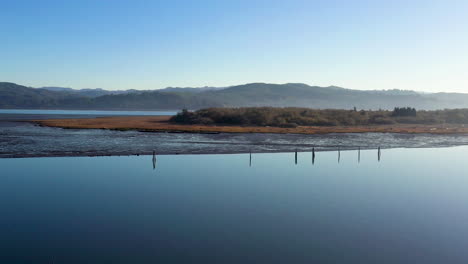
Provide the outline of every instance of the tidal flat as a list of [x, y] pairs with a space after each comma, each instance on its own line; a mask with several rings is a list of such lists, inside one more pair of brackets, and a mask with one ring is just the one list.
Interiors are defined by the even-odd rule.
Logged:
[[462, 124], [434, 124], [430, 125], [418, 124], [367, 125], [343, 126], [345, 125], [329, 126], [307, 126], [285, 127], [244, 125], [232, 125], [222, 124], [214, 125], [192, 124], [183, 124], [170, 122], [171, 116], [159, 115], [161, 116], [120, 116], [89, 118], [66, 118], [54, 119], [32, 120], [31, 121], [42, 126], [72, 129], [105, 129], [123, 131], [133, 130], [137, 131], [146, 132], [211, 133], [256, 133], [279, 134], [321, 134], [344, 133], [391, 133], [414, 134], [468, 134], [468, 127]]
[[243, 153], [293, 152], [310, 152], [314, 147], [316, 151], [331, 151], [351, 149], [404, 148], [415, 148], [446, 147], [462, 145], [468, 145], [468, 135], [464, 134], [390, 133], [340, 133], [318, 134], [252, 133], [219, 133], [215, 134], [193, 133], [142, 132], [135, 130], [122, 131], [103, 129], [65, 129], [53, 127], [38, 126], [25, 120], [42, 119], [90, 118], [103, 117], [104, 112], [100, 115], [93, 112], [82, 111], [77, 113], [65, 112], [61, 114], [40, 113], [16, 114], [0, 114], [0, 158], [42, 157], [85, 156], [150, 155], [155, 151], [158, 155], [171, 154], [200, 154]]

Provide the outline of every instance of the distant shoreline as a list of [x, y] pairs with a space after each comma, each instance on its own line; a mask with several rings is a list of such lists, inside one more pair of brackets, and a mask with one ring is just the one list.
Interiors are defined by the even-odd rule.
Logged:
[[192, 125], [178, 124], [169, 122], [170, 116], [123, 116], [117, 117], [80, 118], [33, 120], [28, 121], [44, 126], [51, 127], [57, 127], [67, 129], [102, 129], [126, 131], [127, 130], [134, 130], [144, 132], [194, 133], [264, 133], [287, 134], [320, 134], [343, 133], [394, 133], [417, 134], [468, 134], [468, 128], [461, 125], [446, 124], [442, 125], [396, 124], [390, 125], [350, 126], [300, 126], [291, 128], [260, 126], [244, 126], [222, 125]]

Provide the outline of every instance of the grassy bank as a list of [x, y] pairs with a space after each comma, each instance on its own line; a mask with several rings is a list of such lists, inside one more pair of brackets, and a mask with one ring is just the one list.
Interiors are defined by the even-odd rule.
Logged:
[[285, 127], [260, 126], [246, 125], [214, 125], [192, 124], [179, 124], [170, 121], [171, 116], [128, 116], [124, 117], [83, 118], [71, 119], [58, 119], [40, 120], [32, 121], [43, 126], [78, 129], [104, 129], [119, 130], [123, 131], [128, 130], [134, 130], [150, 132], [173, 132], [196, 133], [284, 133], [307, 134], [346, 133], [361, 133], [368, 132], [391, 133], [419, 133], [442, 134], [468, 133], [468, 129], [461, 125], [451, 124], [438, 124], [434, 125], [414, 124], [373, 125], [335, 126], [307, 126]]

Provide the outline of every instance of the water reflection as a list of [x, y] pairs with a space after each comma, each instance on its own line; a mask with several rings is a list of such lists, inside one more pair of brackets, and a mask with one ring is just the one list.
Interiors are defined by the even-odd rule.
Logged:
[[340, 163], [340, 158], [341, 154], [340, 153], [340, 147], [338, 147], [338, 163]]
[[358, 163], [361, 163], [361, 147], [359, 147], [358, 150]]
[[153, 170], [155, 170], [156, 166], [156, 153], [157, 152], [153, 151], [152, 164], [153, 162]]
[[312, 164], [316, 163], [315, 162], [315, 148], [313, 148], [312, 151]]
[[[314, 146], [311, 151], [311, 161], [312, 165], [315, 165], [316, 154], [316, 150]], [[157, 169], [156, 168], [157, 159], [156, 155], [156, 151], [153, 151], [152, 156], [152, 162], [153, 170]], [[337, 147], [337, 162], [340, 163], [341, 161], [341, 147]], [[377, 149], [377, 159], [380, 163], [382, 154], [382, 153], [380, 145]], [[357, 162], [360, 163], [361, 159], [361, 147], [357, 147]], [[297, 165], [298, 163], [298, 151], [297, 149], [294, 153], [294, 164]], [[252, 151], [250, 151], [249, 154], [249, 167], [252, 167]]]

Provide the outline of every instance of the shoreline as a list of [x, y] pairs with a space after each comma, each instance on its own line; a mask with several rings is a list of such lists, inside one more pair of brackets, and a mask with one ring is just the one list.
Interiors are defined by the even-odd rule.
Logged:
[[[39, 158], [82, 157], [120, 157], [143, 156], [153, 156], [152, 152], [145, 151], [140, 153], [130, 152], [108, 152], [104, 153], [100, 152], [90, 153], [89, 152], [83, 153], [79, 152], [73, 153], [69, 153], [49, 154], [45, 155], [37, 154], [31, 155], [17, 154], [1, 157], [0, 159], [6, 159], [29, 158]], [[156, 156], [179, 155], [225, 155], [248, 154], [264, 154], [287, 153], [294, 153], [294, 150], [288, 151], [281, 150], [261, 151], [255, 151], [249, 152], [238, 150], [240, 151], [229, 151], [207, 152], [164, 152], [156, 153]], [[316, 149], [315, 152], [328, 152], [335, 151], [338, 149], [328, 148], [324, 148], [322, 149]], [[351, 148], [340, 148], [340, 151], [355, 151], [359, 149], [355, 148]], [[309, 153], [312, 151], [306, 150], [297, 150], [298, 153]], [[361, 148], [362, 151], [373, 150], [373, 148]], [[383, 149], [392, 149], [390, 148], [380, 148]]]
[[[129, 152], [99, 152], [101, 151], [93, 152], [78, 152], [72, 153], [68, 152], [50, 154], [34, 154], [30, 155], [26, 154], [15, 154], [0, 156], [0, 159], [10, 159], [33, 158], [73, 158], [79, 157], [83, 158], [90, 157], [131, 157], [133, 156], [137, 157], [141, 156], [145, 157], [149, 157], [153, 156], [152, 151], [145, 151], [138, 153], [127, 151]], [[261, 154], [273, 154], [290, 153], [294, 154], [295, 152], [300, 153], [312, 153], [312, 149], [308, 150], [298, 149], [293, 149], [289, 150], [280, 150], [258, 151], [244, 151], [240, 150], [236, 151], [223, 151], [209, 152], [205, 151], [197, 152], [157, 152], [155, 156], [193, 155], [238, 155]], [[335, 152], [339, 151], [343, 152], [354, 151], [377, 151], [378, 147], [359, 148], [355, 146], [351, 146], [349, 147], [321, 147], [315, 148], [315, 153], [330, 152]], [[389, 146], [380, 148], [381, 150], [400, 149], [416, 149], [439, 148], [450, 148], [467, 146], [468, 144], [463, 144], [459, 145], [433, 146], [413, 147]]]
[[168, 121], [171, 116], [114, 116], [112, 117], [80, 118], [54, 119], [34, 120], [27, 121], [43, 126], [50, 127], [56, 127], [66, 129], [102, 129], [124, 131], [130, 130], [144, 132], [188, 133], [204, 133], [208, 134], [229, 133], [262, 133], [285, 134], [321, 134], [344, 133], [390, 133], [413, 134], [468, 134], [468, 128], [462, 125], [448, 124], [423, 125], [417, 124], [378, 125], [360, 126], [299, 126], [295, 128], [270, 127], [266, 126], [243, 126], [221, 125], [188, 125], [172, 123]]
[[[42, 118], [41, 122], [62, 122], [59, 116], [43, 116], [27, 115], [19, 119], [15, 118], [7, 118], [2, 124], [0, 120], [0, 132], [2, 136], [0, 158], [66, 157], [134, 156], [143, 155], [151, 155], [155, 149], [157, 155], [224, 154], [249, 153], [304, 152], [310, 152], [314, 147], [316, 151], [356, 150], [361, 147], [361, 150], [383, 148], [421, 148], [448, 147], [468, 145], [468, 134], [454, 133], [363, 133], [355, 133], [342, 127], [342, 133], [336, 133], [336, 127], [325, 127], [332, 134], [319, 133], [308, 128], [307, 134], [295, 133], [289, 129], [281, 129], [281, 133], [276, 133], [266, 126], [266, 133], [245, 133], [245, 129], [252, 129], [252, 127], [240, 127], [243, 131], [208, 132], [199, 130], [193, 131], [193, 126], [184, 126], [188, 131], [173, 130], [167, 131], [167, 123], [167, 117], [137, 117], [108, 117], [96, 118], [74, 116], [68, 117], [67, 121], [78, 120], [83, 127], [85, 121], [95, 125], [99, 122], [112, 120], [116, 127], [126, 126], [126, 130], [99, 126], [85, 130], [80, 128], [62, 129], [56, 124], [56, 128], [42, 127], [38, 123], [33, 123], [28, 120], [38, 120]], [[160, 130], [154, 131], [159, 133], [140, 133], [141, 129], [129, 128], [129, 118], [135, 124], [144, 120], [151, 121], [148, 126], [157, 126]], [[211, 131], [215, 128], [230, 129], [235, 129], [239, 127], [205, 126]], [[124, 123], [118, 124], [118, 119]], [[409, 125], [403, 129], [409, 129]]]

